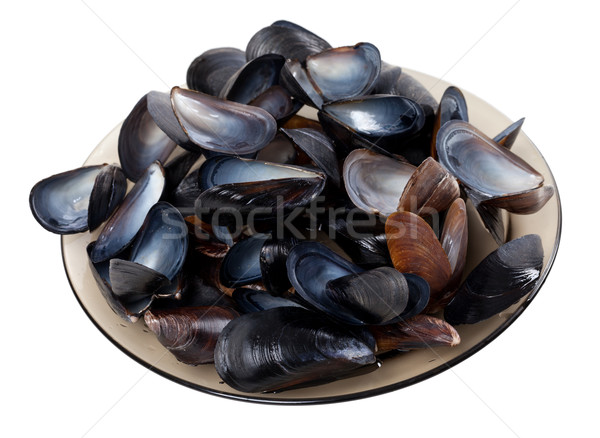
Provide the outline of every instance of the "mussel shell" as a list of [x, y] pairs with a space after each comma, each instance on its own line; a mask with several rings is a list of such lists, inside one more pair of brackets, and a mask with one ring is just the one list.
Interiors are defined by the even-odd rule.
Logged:
[[539, 235], [529, 234], [506, 243], [490, 254], [478, 265], [473, 269], [452, 300], [445, 308], [444, 317], [450, 324], [472, 324], [489, 318], [500, 313], [533, 290], [537, 283], [543, 264], [543, 247]]
[[149, 166], [105, 225], [96, 242], [91, 254], [91, 260], [95, 263], [106, 260], [116, 255], [129, 245], [143, 224], [149, 210], [161, 197], [164, 186], [164, 172], [160, 163], [156, 162]]
[[122, 302], [113, 292], [109, 272], [109, 261], [105, 261], [97, 263], [93, 263], [89, 257], [94, 246], [95, 242], [91, 242], [86, 248], [90, 269], [93, 277], [101, 293], [111, 310], [125, 321], [135, 323], [144, 312], [148, 309], [152, 302], [153, 298], [152, 296], [145, 297], [135, 302]]
[[219, 335], [227, 324], [239, 315], [231, 308], [211, 306], [209, 307], [189, 307], [176, 309], [154, 310], [147, 311], [144, 316], [144, 320], [148, 328], [156, 335], [159, 342], [181, 362], [191, 365], [197, 365], [213, 362], [214, 349]]
[[323, 98], [315, 89], [306, 71], [299, 60], [295, 59], [287, 59], [280, 73], [280, 84], [289, 91], [294, 98], [307, 105], [320, 109], [323, 104]]
[[343, 214], [326, 224], [330, 231], [330, 237], [333, 233], [335, 242], [350, 256], [354, 263], [366, 269], [372, 268], [385, 265], [391, 266], [392, 264], [387, 245], [384, 223], [379, 215], [371, 215], [353, 210], [345, 210]]
[[169, 279], [162, 274], [146, 266], [131, 261], [114, 258], [110, 260], [109, 270], [110, 282], [113, 292], [119, 299], [125, 303], [132, 303], [150, 299], [162, 289], [167, 288], [170, 284]]
[[460, 337], [457, 331], [449, 324], [441, 319], [426, 315], [418, 315], [404, 321], [389, 325], [372, 326], [369, 329], [375, 338], [377, 346], [377, 354], [381, 354], [393, 350], [397, 350], [406, 351], [425, 348], [448, 347], [457, 346], [460, 342]]
[[[380, 267], [360, 273], [345, 276], [330, 280], [327, 284], [324, 292], [337, 307], [342, 308], [343, 312], [330, 313], [332, 316], [350, 324], [362, 325], [367, 324], [386, 324], [391, 323], [398, 319], [407, 306], [409, 294], [408, 284], [402, 273], [391, 267]], [[328, 309], [330, 312], [335, 309]]]
[[174, 142], [178, 145], [191, 152], [203, 152], [190, 139], [180, 122], [174, 111], [172, 99], [173, 89], [170, 93], [154, 91], [147, 93], [147, 104], [148, 112], [158, 127]]
[[249, 105], [259, 107], [263, 109], [273, 116], [281, 124], [299, 110], [302, 105], [300, 102], [293, 100], [291, 95], [286, 89], [279, 85], [274, 85], [269, 88], [250, 102]]
[[246, 288], [239, 288], [233, 292], [232, 297], [241, 310], [245, 313], [257, 312], [278, 307], [304, 307], [299, 304], [289, 299], [271, 295], [269, 293]]
[[394, 94], [394, 88], [396, 83], [398, 79], [402, 73], [402, 69], [398, 66], [393, 65], [388, 63], [384, 61], [381, 61], [381, 68], [380, 73], [376, 81], [372, 90], [373, 94]]
[[257, 153], [256, 160], [282, 164], [292, 164], [296, 161], [298, 154], [293, 142], [284, 134], [280, 130], [271, 142]]
[[439, 129], [443, 125], [450, 120], [460, 120], [468, 122], [468, 112], [466, 100], [461, 90], [454, 86], [450, 86], [445, 91], [440, 101], [434, 125], [432, 136], [431, 154], [435, 158], [437, 157], [436, 152], [437, 154], [435, 143]]
[[425, 279], [417, 274], [405, 273], [404, 276], [407, 282], [409, 289], [409, 299], [405, 310], [400, 316], [399, 320], [405, 320], [419, 314], [425, 310], [430, 300], [430, 289], [429, 285]]
[[419, 104], [423, 108], [425, 113], [429, 113], [433, 114], [438, 107], [438, 103], [426, 87], [412, 76], [406, 72], [402, 72], [399, 76], [395, 84], [391, 93], [400, 96], [408, 98]]
[[254, 283], [260, 280], [262, 276], [260, 262], [261, 249], [265, 241], [271, 236], [263, 234], [256, 234], [233, 245], [226, 255], [221, 266], [220, 276], [222, 284], [227, 287], [232, 288]]
[[188, 262], [184, 267], [181, 273], [181, 288], [179, 296], [172, 298], [162, 298], [154, 300], [151, 307], [153, 309], [169, 309], [185, 307], [191, 307], [212, 306], [236, 308], [235, 302], [228, 296], [215, 287], [209, 284], [197, 270], [193, 263]]
[[257, 392], [278, 391], [302, 385], [317, 384], [342, 378], [362, 367], [375, 363], [374, 348], [374, 338], [364, 330], [351, 331], [314, 312], [296, 307], [281, 307], [259, 312], [246, 314], [235, 319], [228, 324], [219, 337], [215, 351], [215, 365], [218, 375], [230, 386], [242, 392]]
[[202, 157], [202, 153], [185, 151], [185, 152], [169, 161], [164, 167], [165, 175], [165, 185], [164, 192], [167, 202], [173, 196], [174, 192], [197, 161]]
[[453, 201], [459, 197], [460, 193], [460, 189], [458, 183], [454, 177], [436, 161], [432, 157], [427, 157], [412, 174], [404, 189], [399, 201], [397, 211], [410, 211], [422, 217], [435, 216], [449, 208]]
[[176, 188], [169, 194], [167, 200], [181, 212], [183, 216], [193, 215], [195, 202], [202, 191], [199, 186], [198, 182], [199, 176], [199, 169], [196, 169], [183, 178]]
[[326, 41], [302, 27], [287, 21], [281, 20], [275, 22], [271, 25], [260, 30], [252, 37], [247, 46], [246, 51], [247, 60], [251, 60], [265, 54], [277, 54], [290, 59], [296, 59], [303, 63], [307, 56], [321, 52], [332, 47]]
[[249, 218], [263, 220], [290, 215], [296, 209], [305, 206], [314, 200], [323, 190], [325, 183], [325, 178], [319, 177], [317, 178], [289, 178], [265, 181], [218, 185], [202, 192], [196, 201], [196, 215], [204, 221], [208, 221], [220, 225], [240, 225], [239, 220], [245, 221]]
[[457, 198], [452, 204], [448, 210], [440, 237], [442, 247], [448, 258], [452, 272], [452, 276], [448, 284], [448, 288], [452, 289], [456, 287], [460, 281], [466, 263], [466, 259], [468, 244], [468, 219], [465, 202], [461, 198]]
[[307, 74], [316, 91], [320, 94], [325, 102], [347, 99], [368, 94], [373, 87], [379, 75], [381, 67], [381, 60], [379, 50], [373, 45], [369, 43], [359, 43], [354, 46], [349, 46], [329, 49], [307, 57], [305, 63]]
[[436, 302], [441, 296], [452, 275], [452, 270], [448, 258], [434, 232], [422, 218], [410, 212], [396, 212], [388, 217], [385, 227], [388, 240], [388, 246], [394, 267], [403, 273], [411, 273], [419, 276], [426, 280], [430, 288], [430, 304]]
[[276, 121], [269, 113], [260, 108], [222, 100], [206, 94], [174, 87], [171, 92], [172, 109], [181, 127], [191, 142], [200, 147], [211, 151], [228, 154], [242, 155], [256, 152], [268, 144], [274, 138], [277, 128]]
[[246, 57], [245, 52], [235, 48], [226, 47], [213, 49], [206, 51], [192, 61], [187, 71], [187, 85], [190, 89], [214, 96], [218, 96], [222, 89], [232, 75], [233, 76], [246, 62]]
[[372, 95], [330, 103], [324, 105], [322, 110], [340, 124], [356, 134], [365, 138], [379, 145], [393, 146], [399, 150], [397, 145], [400, 140], [410, 138], [421, 131], [425, 123], [425, 115], [421, 107], [413, 101], [404, 97], [392, 95]]
[[82, 232], [89, 229], [90, 223], [94, 229], [112, 213], [124, 197], [126, 189], [126, 182], [122, 172], [117, 166], [102, 165], [88, 166], [57, 174], [44, 179], [36, 184], [31, 190], [29, 200], [31, 210], [37, 222], [50, 232], [64, 235]]
[[552, 186], [542, 186], [530, 190], [501, 197], [492, 198], [488, 200], [484, 200], [482, 203], [495, 207], [504, 209], [515, 214], [533, 214], [540, 210], [552, 197], [554, 193], [554, 190]]
[[294, 246], [298, 243], [298, 239], [292, 236], [283, 236], [280, 238], [271, 238], [265, 241], [260, 251], [260, 266], [262, 282], [270, 293], [277, 295], [282, 295], [292, 287], [288, 277], [286, 264], [289, 253]]
[[506, 148], [510, 150], [514, 144], [521, 130], [521, 128], [526, 118], [521, 118], [507, 127], [506, 129], [501, 132], [495, 137], [494, 136], [493, 141]]
[[330, 316], [345, 323], [355, 325], [388, 323], [397, 318], [403, 318], [405, 309], [412, 311], [425, 293], [425, 302], [418, 311], [422, 310], [428, 300], [428, 290], [425, 284], [425, 292], [421, 286], [415, 283], [412, 292], [408, 281], [401, 273], [390, 267], [383, 267], [366, 271], [348, 261], [322, 244], [315, 242], [301, 242], [290, 251], [287, 261], [287, 270], [290, 281], [296, 291], [307, 303], [324, 312]]
[[336, 187], [340, 187], [341, 183], [341, 177], [335, 147], [329, 138], [321, 132], [310, 128], [288, 129], [282, 128], [279, 130], [288, 137], [301, 150], [326, 174], [328, 178]]
[[122, 170], [118, 167], [113, 165], [103, 167], [97, 176], [89, 198], [88, 211], [88, 227], [90, 232], [95, 230], [114, 212], [125, 196], [127, 187], [127, 183], [126, 178]]
[[310, 178], [323, 178], [324, 175], [309, 169], [297, 166], [249, 160], [231, 156], [216, 156], [210, 158], [203, 163], [199, 172], [199, 186], [201, 190], [207, 190], [215, 186], [226, 184], [242, 183], [275, 180], [289, 178], [297, 179]]
[[466, 186], [481, 193], [483, 197], [490, 198], [504, 196], [537, 188], [543, 183], [543, 176], [523, 160], [507, 149], [499, 145], [468, 123], [452, 119], [439, 129], [437, 140], [437, 150], [440, 162], [447, 169]]
[[183, 265], [188, 250], [188, 232], [186, 224], [180, 212], [167, 202], [157, 202], [150, 210], [132, 245], [130, 261], [140, 264], [159, 272], [171, 281], [180, 270]]
[[473, 192], [467, 188], [463, 189], [471, 201], [479, 215], [480, 218], [485, 227], [490, 233], [498, 245], [505, 243], [507, 231], [501, 209], [492, 205], [482, 202], [479, 197], [477, 192]]
[[176, 147], [176, 143], [164, 133], [156, 123], [148, 110], [148, 93], [139, 100], [121, 126], [118, 142], [119, 161], [126, 176], [134, 182], [139, 179], [147, 167], [155, 161], [159, 161], [163, 165]]
[[362, 268], [350, 262], [321, 243], [309, 241], [299, 243], [292, 248], [286, 262], [288, 277], [296, 292], [311, 305], [325, 312], [327, 308], [337, 308], [335, 304], [330, 302], [329, 297], [323, 294], [328, 281], [351, 274], [365, 272]]
[[286, 59], [278, 54], [266, 54], [253, 59], [240, 68], [226, 83], [219, 94], [220, 98], [244, 104], [248, 104], [272, 86], [279, 84], [280, 71]]
[[384, 216], [388, 216], [397, 210], [399, 200], [405, 187], [416, 168], [412, 165], [390, 157], [363, 149], [359, 149], [351, 152], [343, 163], [343, 176], [345, 188], [350, 199], [357, 207], [366, 212], [380, 214]]
[[322, 111], [318, 111], [318, 117], [320, 125], [329, 138], [333, 139], [338, 159], [342, 160], [346, 158], [350, 152], [356, 149], [366, 149], [376, 153], [394, 158], [396, 155], [389, 152], [366, 138], [359, 135], [352, 129], [341, 123], [335, 118]]

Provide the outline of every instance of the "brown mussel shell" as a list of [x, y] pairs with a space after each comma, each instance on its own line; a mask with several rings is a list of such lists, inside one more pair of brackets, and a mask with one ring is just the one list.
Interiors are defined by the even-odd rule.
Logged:
[[401, 272], [415, 274], [426, 280], [430, 287], [430, 305], [438, 300], [441, 296], [452, 275], [452, 270], [446, 254], [432, 229], [421, 217], [409, 212], [396, 212], [389, 216], [385, 225], [389, 251], [395, 268]]
[[368, 328], [375, 338], [377, 347], [377, 354], [382, 354], [394, 350], [407, 351], [417, 349], [441, 347], [451, 347], [460, 344], [460, 337], [457, 331], [449, 324], [441, 319], [426, 315], [417, 315], [404, 321], [388, 325], [372, 326]]
[[427, 157], [412, 174], [404, 189], [397, 208], [398, 211], [410, 211], [422, 217], [434, 216], [446, 210], [460, 195], [460, 189], [456, 179], [436, 161], [432, 157]]
[[181, 362], [191, 365], [196, 365], [214, 362], [214, 349], [219, 335], [227, 324], [239, 315], [231, 308], [212, 306], [208, 307], [191, 307], [160, 310], [150, 310], [145, 313], [144, 320], [149, 329], [156, 335], [160, 343]]

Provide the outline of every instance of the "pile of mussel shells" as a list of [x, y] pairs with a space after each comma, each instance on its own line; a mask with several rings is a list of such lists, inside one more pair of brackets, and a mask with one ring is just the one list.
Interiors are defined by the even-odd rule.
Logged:
[[[119, 164], [90, 165], [46, 178], [31, 189], [30, 208], [41, 226], [54, 233], [67, 234], [98, 230], [97, 239], [86, 248], [91, 270], [105, 301], [124, 321], [145, 323], [167, 350], [183, 363], [194, 365], [213, 363], [224, 383], [242, 392], [270, 392], [318, 384], [373, 371], [386, 364], [381, 355], [421, 348], [449, 348], [461, 340], [453, 325], [479, 323], [510, 307], [535, 288], [544, 262], [540, 236], [531, 234], [507, 242], [502, 210], [518, 215], [536, 213], [555, 194], [539, 172], [510, 150], [523, 124], [522, 118], [492, 139], [470, 124], [466, 100], [458, 88], [449, 86], [438, 103], [424, 86], [399, 67], [381, 61], [379, 50], [370, 42], [333, 48], [324, 39], [291, 22], [278, 21], [254, 34], [245, 51], [232, 48], [210, 49], [193, 60], [187, 72], [187, 87], [175, 87], [168, 92], [150, 91], [137, 102], [121, 126], [118, 142]], [[472, 204], [499, 247], [466, 274], [468, 230], [467, 202]], [[314, 120], [296, 114], [303, 106], [316, 109]], [[128, 192], [127, 179], [134, 183]]]

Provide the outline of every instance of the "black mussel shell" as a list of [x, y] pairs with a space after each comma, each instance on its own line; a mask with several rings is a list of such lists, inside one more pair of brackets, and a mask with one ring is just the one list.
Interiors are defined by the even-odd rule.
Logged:
[[323, 190], [326, 179], [318, 176], [317, 178], [289, 178], [265, 181], [217, 185], [203, 192], [196, 201], [196, 216], [206, 222], [221, 225], [233, 226], [240, 225], [250, 219], [264, 220], [273, 219], [279, 216], [285, 217], [293, 213], [300, 214], [299, 208], [304, 207], [314, 200]]
[[499, 145], [467, 122], [452, 120], [440, 128], [437, 138], [437, 151], [440, 162], [445, 167], [466, 186], [472, 190], [478, 191], [485, 198], [494, 198], [537, 188], [543, 183], [543, 176], [523, 160], [507, 149]]
[[343, 170], [343, 180], [349, 198], [358, 208], [368, 213], [373, 213], [387, 216], [395, 212], [404, 189], [417, 167], [410, 164], [394, 158], [363, 149], [358, 149], [351, 152], [344, 161]]
[[239, 288], [233, 292], [232, 297], [240, 309], [245, 313], [257, 312], [278, 307], [304, 307], [294, 301], [286, 298], [274, 296], [264, 291], [256, 290], [245, 288]]
[[432, 142], [431, 153], [434, 158], [436, 157], [436, 150], [435, 143], [439, 129], [447, 122], [451, 120], [460, 120], [468, 122], [468, 112], [466, 100], [462, 92], [456, 87], [450, 86], [445, 91], [440, 101], [432, 134]]
[[114, 212], [125, 196], [127, 187], [126, 179], [122, 170], [118, 166], [111, 165], [103, 167], [97, 176], [91, 193], [89, 198], [88, 213], [88, 227], [90, 232], [96, 229]]
[[192, 263], [188, 263], [188, 266], [183, 268], [182, 275], [182, 284], [180, 293], [178, 297], [155, 299], [152, 304], [151, 309], [170, 309], [184, 307], [195, 307], [208, 306], [229, 307], [236, 308], [235, 302], [221, 291], [207, 282], [200, 273], [198, 273]]
[[183, 179], [169, 195], [167, 200], [181, 212], [184, 217], [194, 214], [194, 206], [196, 200], [202, 191], [198, 184], [199, 174], [199, 169], [196, 169], [183, 178]]
[[113, 293], [122, 301], [126, 303], [138, 302], [148, 299], [157, 294], [159, 290], [168, 287], [170, 283], [167, 277], [156, 271], [143, 265], [133, 262], [116, 258], [110, 259], [109, 270], [109, 275]]
[[392, 267], [381, 267], [366, 271], [348, 261], [322, 244], [315, 242], [300, 242], [290, 252], [287, 262], [287, 269], [289, 278], [296, 291], [306, 302], [336, 319], [348, 324], [356, 325], [390, 323], [403, 318], [408, 313], [422, 311], [429, 298], [429, 288], [414, 278], [409, 279]]
[[213, 362], [214, 349], [219, 335], [222, 331], [238, 314], [234, 309], [226, 307], [210, 306], [208, 307], [190, 307], [160, 310], [150, 310], [145, 313], [144, 320], [149, 329], [156, 335], [160, 343], [181, 362], [191, 365], [197, 365]]
[[[398, 319], [407, 306], [409, 295], [408, 284], [403, 274], [392, 267], [383, 266], [357, 274], [352, 274], [328, 281], [325, 292], [331, 301], [344, 310], [344, 313], [339, 313], [334, 316], [349, 324], [389, 324]], [[346, 318], [345, 312], [351, 314], [352, 318]]]
[[446, 123], [439, 131], [436, 145], [440, 162], [467, 188], [467, 192], [475, 205], [481, 203], [504, 209], [516, 214], [530, 214], [539, 211], [555, 193], [551, 186], [543, 186], [544, 177], [522, 159], [466, 122], [453, 120]]
[[471, 324], [479, 322], [498, 314], [532, 291], [537, 284], [543, 264], [543, 249], [540, 236], [535, 234], [529, 234], [506, 243], [486, 257], [469, 275], [459, 289], [455, 296], [445, 308], [444, 317], [450, 324]]
[[307, 105], [320, 109], [323, 104], [323, 98], [315, 89], [306, 71], [299, 60], [295, 59], [287, 59], [280, 73], [280, 84], [297, 100]]
[[235, 48], [226, 47], [213, 49], [206, 51], [192, 61], [188, 69], [186, 79], [187, 85], [190, 89], [214, 96], [218, 96], [224, 86], [227, 82], [246, 62], [246, 57], [245, 52]]
[[298, 153], [293, 142], [285, 135], [280, 130], [269, 144], [259, 151], [256, 157], [256, 160], [282, 164], [291, 164], [295, 163], [298, 156]]
[[390, 64], [386, 62], [382, 61], [381, 64], [381, 70], [379, 76], [376, 81], [372, 90], [373, 94], [394, 94], [394, 88], [396, 83], [398, 79], [402, 73], [402, 69], [400, 67]]
[[322, 178], [324, 175], [317, 171], [299, 166], [287, 165], [251, 160], [230, 156], [221, 155], [210, 158], [203, 163], [199, 172], [199, 186], [201, 190], [207, 190], [215, 186], [226, 184], [231, 184], [286, 179]]
[[271, 87], [279, 84], [280, 71], [285, 61], [285, 57], [275, 54], [266, 54], [253, 59], [240, 68], [226, 83], [220, 93], [219, 97], [227, 100], [244, 104], [248, 104]]
[[210, 95], [174, 86], [170, 94], [157, 92], [148, 93], [148, 110], [156, 123], [169, 137], [179, 145], [193, 152], [220, 153], [239, 155], [253, 154], [268, 144], [274, 138], [277, 128], [276, 121], [268, 112], [260, 108], [223, 100]]
[[287, 269], [286, 264], [289, 253], [294, 246], [298, 243], [298, 239], [292, 236], [284, 236], [280, 238], [271, 238], [265, 241], [260, 251], [260, 266], [262, 282], [269, 292], [276, 295], [281, 295], [287, 292], [291, 287], [287, 273]]
[[163, 169], [159, 162], [155, 162], [149, 166], [105, 225], [98, 238], [90, 256], [91, 260], [95, 263], [109, 259], [119, 253], [130, 244], [143, 224], [148, 213], [152, 207], [161, 197], [165, 182]]
[[438, 103], [426, 87], [412, 76], [405, 72], [402, 72], [399, 76], [390, 94], [394, 94], [408, 98], [419, 104], [427, 115], [429, 113], [433, 114], [438, 107]]
[[120, 317], [125, 321], [135, 323], [139, 318], [148, 308], [152, 304], [153, 296], [146, 296], [137, 301], [129, 302], [122, 301], [118, 296], [113, 293], [109, 272], [109, 261], [105, 261], [97, 263], [93, 263], [89, 257], [95, 242], [91, 242], [87, 248], [88, 260], [93, 277], [96, 282], [101, 293], [110, 308]]
[[159, 161], [163, 165], [176, 147], [176, 143], [164, 133], [154, 120], [148, 108], [149, 100], [149, 94], [142, 97], [134, 107], [121, 126], [118, 142], [119, 161], [127, 178], [135, 182], [139, 179], [147, 167], [155, 161]]
[[336, 187], [340, 187], [341, 183], [341, 176], [335, 148], [331, 140], [321, 132], [310, 128], [286, 129], [282, 128], [279, 130], [288, 137], [301, 150], [326, 174], [328, 178]]
[[180, 184], [194, 165], [202, 156], [202, 154], [198, 152], [192, 152], [186, 151], [169, 161], [164, 167], [165, 173], [165, 183], [164, 194], [165, 200], [169, 201], [169, 199]]
[[130, 261], [141, 264], [162, 274], [170, 281], [178, 274], [182, 267], [187, 253], [188, 245], [188, 232], [186, 224], [180, 212], [173, 206], [165, 202], [157, 202], [150, 210], [132, 245]]
[[389, 254], [385, 232], [385, 222], [381, 220], [381, 216], [374, 214], [369, 214], [349, 209], [345, 209], [342, 215], [329, 220], [326, 225], [330, 231], [330, 237], [333, 234], [335, 242], [350, 256], [354, 263], [366, 269], [373, 268], [386, 265], [391, 266], [391, 259]]
[[224, 286], [232, 288], [257, 282], [261, 279], [261, 275], [260, 256], [262, 247], [266, 240], [269, 239], [269, 235], [263, 234], [256, 234], [233, 245], [226, 255], [221, 266], [220, 277], [221, 281]]
[[[408, 139], [416, 135], [423, 129], [425, 122], [425, 115], [421, 107], [413, 101], [404, 97], [392, 95], [370, 95], [331, 103], [324, 105], [322, 111], [352, 134], [360, 136], [380, 146], [392, 148], [402, 154], [402, 140]], [[327, 130], [326, 123], [323, 127]]]
[[248, 392], [269, 392], [327, 382], [345, 377], [361, 368], [376, 362], [374, 354], [374, 340], [370, 334], [364, 330], [351, 330], [335, 323], [321, 315], [299, 307], [280, 307], [272, 309], [243, 315], [230, 322], [220, 334], [215, 351], [215, 366], [218, 373], [225, 383], [239, 391]]
[[521, 118], [507, 127], [506, 129], [501, 132], [495, 137], [494, 136], [493, 141], [506, 148], [511, 149], [519, 134], [522, 126], [526, 118]]
[[260, 30], [252, 37], [247, 46], [246, 51], [247, 60], [251, 60], [260, 56], [267, 54], [277, 54], [290, 59], [296, 59], [303, 63], [307, 56], [319, 53], [332, 47], [327, 42], [313, 33], [293, 23], [283, 20], [275, 22], [271, 25]]
[[125, 195], [126, 183], [123, 173], [117, 166], [105, 165], [88, 166], [57, 174], [38, 182], [31, 190], [29, 201], [31, 210], [36, 220], [47, 230], [54, 233], [63, 235], [77, 233], [96, 228], [112, 214]]
[[274, 85], [265, 91], [250, 102], [249, 105], [260, 107], [269, 113], [281, 124], [285, 122], [302, 107], [302, 103], [293, 99], [290, 93], [286, 89], [279, 85]]
[[338, 101], [368, 94], [373, 87], [379, 75], [381, 68], [381, 60], [379, 50], [371, 43], [359, 43], [354, 46], [341, 47], [326, 50], [314, 55], [307, 57], [305, 65], [308, 77], [316, 92], [322, 97], [324, 102]]

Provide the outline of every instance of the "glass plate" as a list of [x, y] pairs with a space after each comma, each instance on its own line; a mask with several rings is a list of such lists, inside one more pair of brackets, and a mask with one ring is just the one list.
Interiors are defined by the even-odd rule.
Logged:
[[[225, 397], [258, 402], [294, 404], [323, 403], [356, 399], [376, 395], [408, 386], [440, 373], [464, 360], [488, 344], [507, 328], [526, 308], [542, 286], [550, 270], [558, 248], [561, 228], [561, 209], [558, 189], [540, 212], [530, 215], [508, 215], [508, 241], [532, 232], [541, 235], [544, 251], [544, 264], [540, 279], [532, 292], [504, 312], [478, 324], [457, 326], [461, 339], [459, 346], [418, 350], [383, 359], [382, 367], [371, 373], [318, 386], [267, 394], [249, 394], [236, 391], [222, 382], [213, 365], [190, 366], [178, 362], [157, 340], [145, 326], [143, 319], [134, 324], [123, 321], [112, 311], [104, 300], [92, 276], [87, 260], [86, 245], [97, 238], [98, 232], [61, 236], [62, 255], [66, 273], [76, 297], [89, 318], [110, 341], [133, 359], [157, 373], [176, 382], [201, 391]], [[472, 94], [462, 90], [467, 100], [470, 122], [492, 138], [512, 122], [495, 108]], [[469, 202], [469, 244], [466, 274], [497, 246], [483, 226]], [[546, 185], [557, 187], [549, 167], [535, 145], [521, 131], [512, 149], [544, 176]], [[118, 124], [93, 151], [84, 164], [118, 163], [117, 144], [120, 127]], [[423, 83], [438, 100], [450, 84], [425, 74], [405, 69], [410, 74]]]

